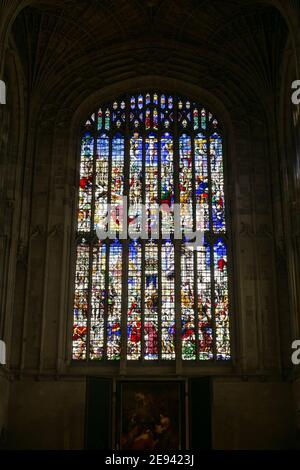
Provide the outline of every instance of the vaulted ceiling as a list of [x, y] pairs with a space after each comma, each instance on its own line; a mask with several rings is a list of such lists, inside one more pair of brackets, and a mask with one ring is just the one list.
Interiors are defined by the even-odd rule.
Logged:
[[249, 104], [262, 95], [276, 95], [280, 78], [283, 53], [288, 37], [287, 25], [277, 9], [266, 3], [249, 0], [71, 0], [56, 1], [35, 2], [21, 11], [14, 23], [11, 36], [20, 56], [29, 91], [43, 97], [47, 101], [60, 100], [66, 104], [77, 99], [80, 101], [98, 88], [130, 78], [151, 74], [185, 80], [226, 97], [228, 101]]

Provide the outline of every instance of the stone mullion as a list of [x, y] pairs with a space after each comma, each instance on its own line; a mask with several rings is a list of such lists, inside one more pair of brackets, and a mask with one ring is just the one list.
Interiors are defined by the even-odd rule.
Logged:
[[217, 352], [216, 337], [217, 331], [216, 327], [215, 310], [215, 287], [214, 264], [214, 244], [215, 240], [214, 231], [213, 221], [212, 204], [212, 183], [211, 160], [211, 151], [210, 147], [211, 145], [210, 134], [206, 132], [207, 146], [207, 166], [208, 170], [209, 202], [209, 234], [208, 239], [210, 251], [210, 259], [211, 281], [211, 317], [213, 336], [213, 357], [216, 362], [217, 356]]
[[[182, 331], [181, 322], [181, 258], [182, 240], [177, 240], [174, 235], [174, 262], [175, 284], [175, 343], [176, 365], [176, 373], [181, 375], [182, 369], [182, 336], [181, 329]], [[176, 97], [173, 104], [174, 108], [174, 198], [175, 204], [180, 205], [180, 191], [179, 184], [180, 162], [179, 134], [178, 113], [178, 100]], [[179, 220], [181, 225], [181, 216]], [[175, 220], [175, 213], [174, 215], [174, 222]], [[175, 236], [176, 231], [175, 229], [174, 234]]]
[[[162, 357], [162, 240], [161, 236], [162, 232], [162, 215], [159, 209], [159, 218], [158, 222], [159, 240], [157, 241], [158, 253], [158, 355], [160, 361]], [[161, 141], [162, 135], [161, 126], [159, 125], [159, 129], [160, 130], [156, 131], [158, 144], [158, 181], [158, 205], [160, 209], [161, 203], [162, 186], [161, 183]], [[159, 124], [161, 117], [159, 112], [159, 114]], [[160, 109], [159, 104], [157, 109]]]
[[89, 279], [88, 302], [87, 324], [86, 347], [86, 358], [88, 362], [90, 359], [90, 343], [91, 333], [90, 335], [91, 328], [92, 306], [92, 294], [93, 272], [93, 255], [95, 243], [95, 223], [94, 225], [95, 217], [95, 193], [96, 173], [97, 139], [98, 136], [96, 128], [96, 118], [97, 114], [95, 111], [95, 119], [93, 133], [92, 131], [94, 141], [93, 148], [93, 157], [92, 180], [92, 189], [91, 212], [90, 228], [89, 247]]
[[[145, 245], [148, 240], [141, 240], [141, 258], [142, 262], [141, 271], [141, 359], [142, 363], [144, 362], [145, 352], [145, 332], [144, 328], [145, 324]], [[145, 130], [145, 126], [143, 124], [141, 133], [142, 141], [142, 173], [143, 177], [142, 190], [142, 203], [143, 207], [142, 214], [143, 214], [142, 221], [142, 233], [148, 233], [148, 226], [146, 208], [145, 204], [146, 202], [146, 189], [145, 191], [146, 183], [146, 138], [147, 134]], [[146, 104], [144, 107], [144, 120], [145, 118], [145, 114]]]
[[[195, 339], [195, 346], [196, 362], [200, 361], [199, 360], [200, 347], [199, 342], [199, 317], [198, 313], [199, 309], [198, 301], [199, 303], [198, 294], [198, 260], [197, 258], [198, 248], [196, 245], [194, 250], [193, 248], [193, 264], [194, 272], [193, 270], [194, 282], [194, 317]], [[195, 243], [198, 241], [197, 226], [197, 209], [196, 186], [196, 177], [195, 154], [195, 133], [191, 132], [192, 172], [192, 179], [193, 181], [192, 186], [193, 216], [193, 230], [196, 234]]]
[[129, 258], [129, 240], [128, 233], [129, 195], [130, 187], [129, 189], [130, 166], [130, 138], [131, 140], [130, 131], [130, 102], [129, 97], [126, 97], [125, 102], [126, 106], [125, 111], [125, 131], [124, 135], [125, 143], [124, 168], [124, 195], [127, 199], [126, 211], [123, 210], [123, 225], [122, 229], [125, 237], [122, 241], [122, 297], [121, 326], [121, 350], [120, 373], [124, 374], [126, 372], [127, 362], [127, 328], [128, 296], [128, 280]]
[[[111, 241], [107, 239], [106, 244], [107, 249], [106, 254], [106, 268], [105, 289], [106, 295], [105, 299], [104, 318], [104, 359], [107, 360], [107, 352], [108, 330], [108, 305], [109, 283], [109, 265], [110, 251]], [[108, 135], [109, 137], [109, 144], [108, 177], [108, 183], [107, 212], [108, 216], [107, 221], [108, 233], [110, 233], [110, 228], [111, 206], [111, 199], [112, 177], [112, 143], [113, 135], [110, 131]]]

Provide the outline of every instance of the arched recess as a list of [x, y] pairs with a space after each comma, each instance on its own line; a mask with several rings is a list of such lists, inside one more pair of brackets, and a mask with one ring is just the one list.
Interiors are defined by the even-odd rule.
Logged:
[[[203, 104], [219, 117], [225, 137], [225, 162], [226, 196], [228, 211], [227, 217], [229, 221], [228, 230], [229, 249], [232, 266], [231, 272], [232, 284], [236, 284], [234, 266], [237, 260], [233, 254], [234, 249], [231, 234], [233, 221], [231, 217], [235, 210], [230, 207], [234, 205], [234, 179], [232, 167], [234, 158], [233, 131], [231, 117], [220, 100], [212, 94], [194, 85], [178, 80], [170, 80], [166, 78], [154, 76], [147, 76], [140, 78], [129, 80], [102, 89], [85, 100], [73, 115], [71, 124], [70, 145], [68, 156], [68, 168], [75, 166], [76, 170], [74, 185], [72, 212], [68, 209], [65, 217], [71, 230], [71, 243], [66, 248], [63, 258], [69, 261], [68, 267], [65, 271], [68, 277], [67, 281], [68, 287], [65, 297], [64, 305], [68, 315], [67, 335], [62, 343], [66, 347], [68, 362], [71, 357], [71, 341], [73, 300], [74, 284], [74, 242], [76, 227], [76, 209], [78, 202], [78, 196], [77, 189], [79, 169], [79, 159], [75, 157], [79, 156], [79, 138], [82, 126], [91, 110], [98, 104], [102, 102], [108, 102], [123, 94], [129, 94], [136, 91], [142, 92], [150, 89], [167, 91], [174, 94], [186, 96], [190, 99]], [[235, 341], [238, 320], [235, 315], [232, 325], [232, 339], [233, 365], [235, 362], [237, 345]], [[76, 364], [76, 370], [89, 371], [97, 370], [97, 365], [93, 364], [85, 365]], [[238, 311], [238, 290], [231, 297], [231, 303], [235, 306], [234, 311]], [[216, 363], [215, 368], [221, 368]], [[115, 367], [110, 369], [113, 373]]]

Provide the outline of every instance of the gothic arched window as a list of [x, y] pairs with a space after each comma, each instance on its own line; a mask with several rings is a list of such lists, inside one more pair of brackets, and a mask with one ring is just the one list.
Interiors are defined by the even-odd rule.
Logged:
[[122, 98], [100, 108], [87, 121], [83, 130], [81, 151], [74, 306], [73, 359], [99, 361], [126, 359], [136, 361], [175, 360], [178, 354], [183, 360], [198, 361], [217, 361], [230, 359], [230, 342], [228, 300], [228, 285], [222, 133], [217, 118], [199, 104], [170, 94], [144, 93]]

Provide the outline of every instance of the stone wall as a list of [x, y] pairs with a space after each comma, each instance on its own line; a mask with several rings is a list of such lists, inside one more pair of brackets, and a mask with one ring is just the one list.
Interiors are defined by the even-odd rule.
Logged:
[[[290, 383], [277, 382], [274, 380], [266, 382], [253, 378], [247, 380], [224, 378], [217, 378], [213, 380], [212, 395], [212, 443], [213, 449], [238, 450], [253, 449], [271, 449], [275, 450], [295, 448], [295, 415], [292, 403], [292, 388]], [[67, 450], [84, 448], [85, 392], [85, 379], [66, 379], [53, 380], [47, 379], [37, 381], [27, 379], [20, 381], [13, 381], [10, 386], [9, 419], [8, 427], [5, 428], [5, 439], [7, 447], [11, 449], [58, 449]], [[5, 390], [6, 401], [9, 395]], [[3, 384], [0, 391], [3, 392]], [[99, 407], [104, 406], [99, 403]]]

